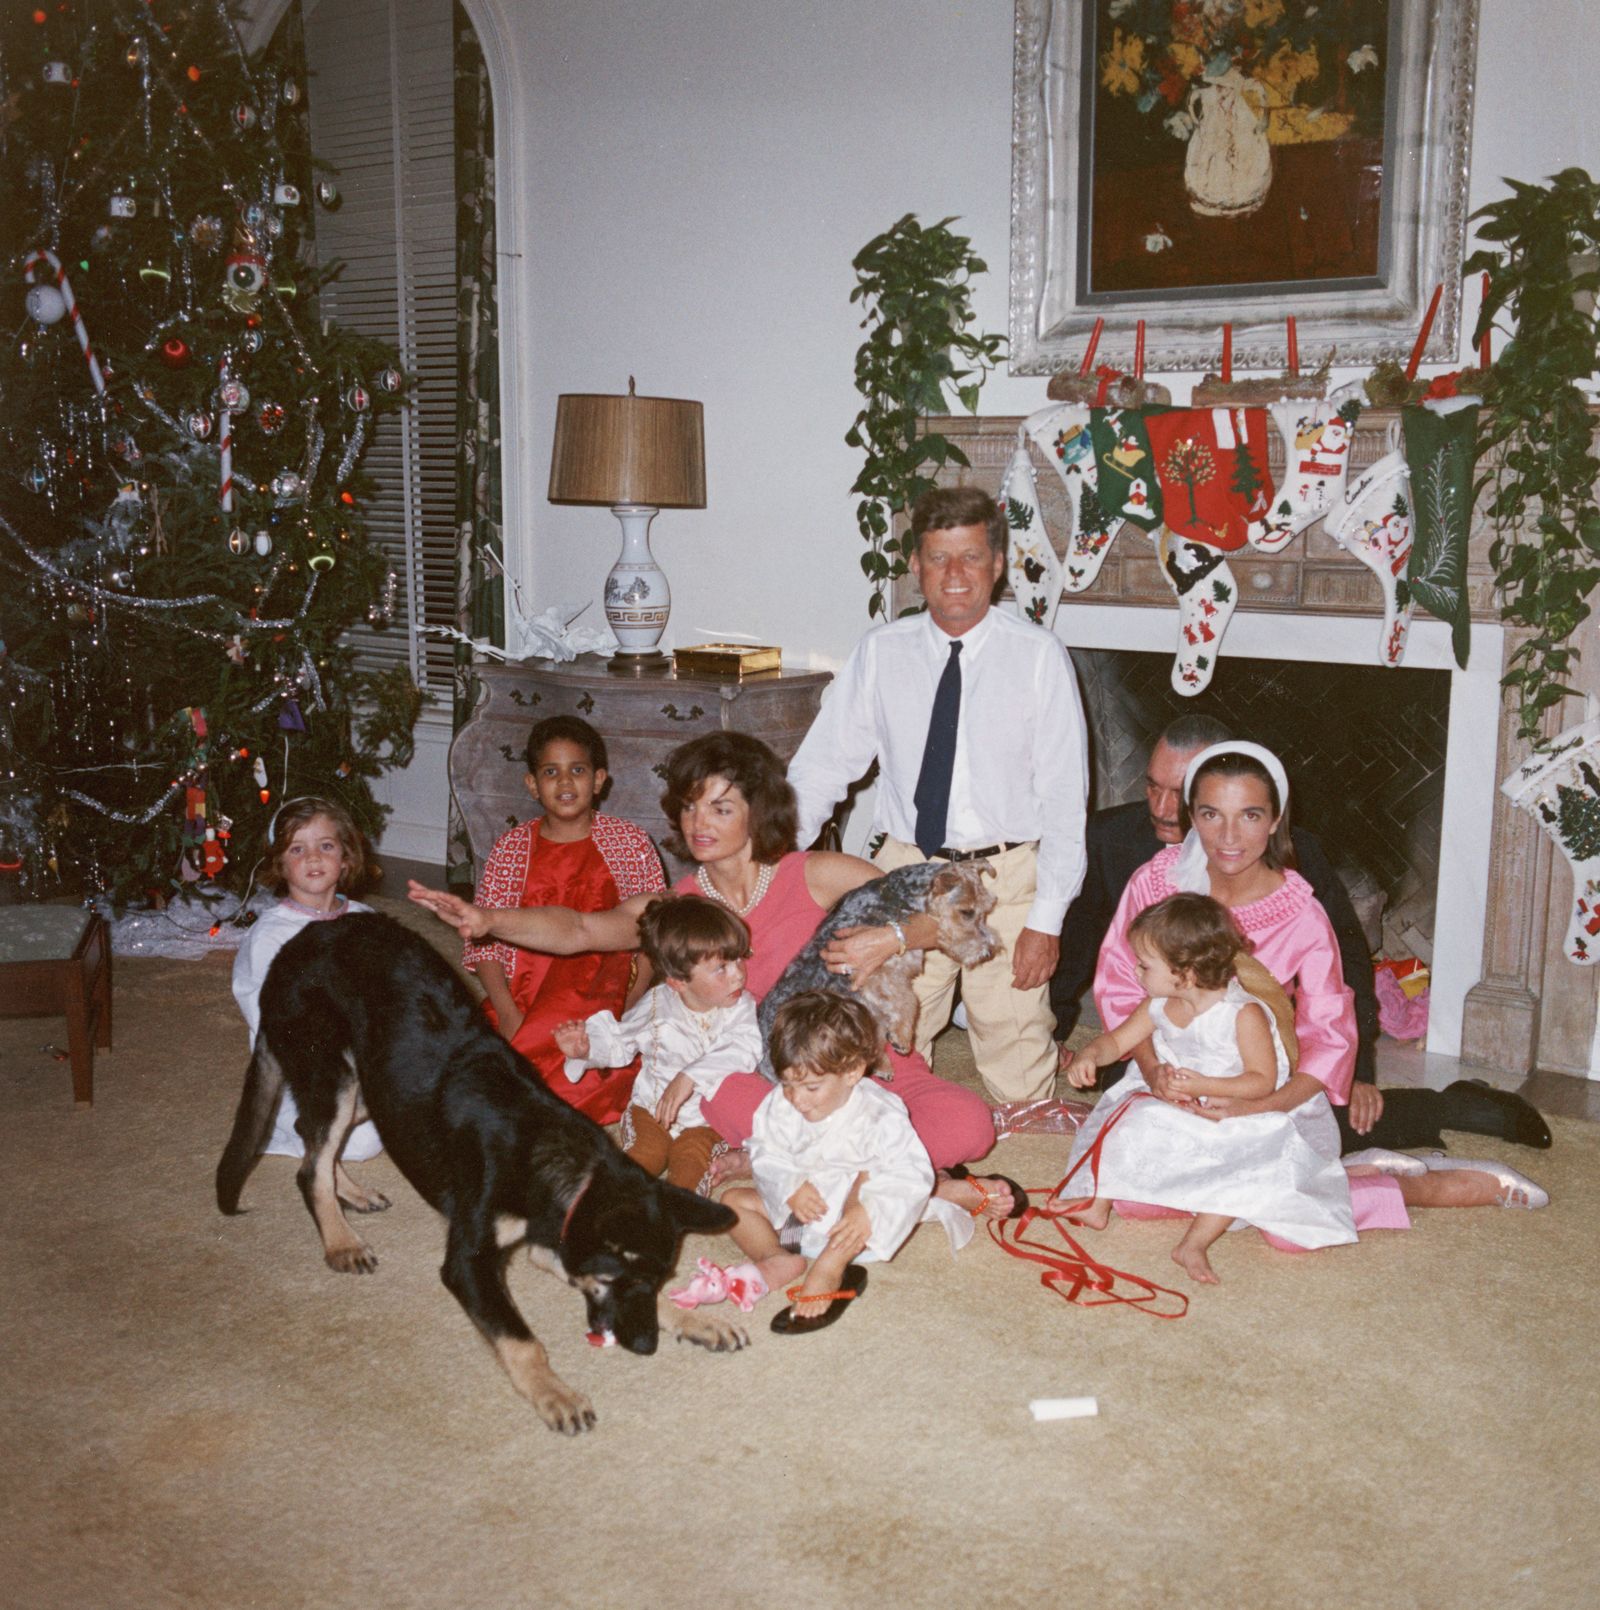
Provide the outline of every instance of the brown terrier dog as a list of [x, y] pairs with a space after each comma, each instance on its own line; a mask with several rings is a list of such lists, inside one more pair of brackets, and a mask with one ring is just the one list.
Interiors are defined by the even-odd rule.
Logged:
[[[759, 1021], [765, 1039], [779, 1007], [792, 996], [806, 990], [821, 990], [862, 1000], [874, 1014], [887, 1041], [900, 1051], [909, 1051], [914, 1041], [918, 1005], [912, 985], [924, 965], [924, 950], [911, 948], [882, 965], [858, 985], [851, 975], [830, 972], [820, 955], [841, 928], [885, 925], [927, 912], [938, 920], [937, 949], [965, 968], [983, 963], [1000, 951], [999, 939], [983, 920], [997, 902], [983, 881], [993, 870], [984, 862], [953, 863], [929, 861], [897, 869], [848, 893], [832, 908], [809, 943], [790, 964], [760, 1004]], [[769, 1058], [763, 1057], [762, 1072], [775, 1079]]]

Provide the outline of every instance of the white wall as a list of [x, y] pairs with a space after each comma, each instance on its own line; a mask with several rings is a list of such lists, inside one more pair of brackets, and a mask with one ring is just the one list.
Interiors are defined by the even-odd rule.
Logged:
[[[850, 485], [860, 458], [841, 441], [858, 405], [851, 372], [859, 339], [849, 263], [861, 244], [909, 210], [929, 221], [954, 213], [991, 269], [976, 295], [982, 328], [1005, 330], [1009, 240], [1012, 6], [1000, 0], [770, 0], [483, 0], [504, 17], [527, 110], [525, 255], [506, 269], [524, 278], [533, 322], [523, 354], [530, 396], [528, 453], [514, 471], [531, 482], [527, 556], [534, 598], [595, 598], [616, 550], [615, 523], [605, 511], [551, 507], [542, 498], [556, 394], [564, 390], [622, 390], [631, 372], [643, 391], [698, 397], [706, 406], [708, 508], [658, 516], [656, 548], [674, 586], [673, 638], [733, 630], [781, 643], [792, 661], [837, 662], [868, 623]], [[1592, 112], [1600, 44], [1586, 0], [1482, 0], [1472, 203], [1502, 194], [1501, 175], [1536, 178], [1572, 163], [1600, 171], [1600, 121]], [[1043, 404], [1045, 380], [999, 374], [982, 393], [984, 413], [1025, 413]]]
[[[621, 391], [633, 374], [642, 393], [696, 397], [705, 404], [709, 507], [659, 515], [653, 537], [675, 595], [667, 643], [737, 631], [782, 644], [790, 663], [837, 664], [868, 623], [851, 486], [860, 458], [842, 442], [858, 403], [851, 379], [859, 318], [849, 303], [854, 252], [908, 210], [928, 221], [955, 214], [991, 270], [976, 294], [981, 328], [1007, 328], [1013, 7], [1000, 0], [466, 0], [500, 84], [503, 263], [503, 308], [516, 342], [504, 365], [515, 394], [506, 460], [508, 540], [534, 605], [597, 598], [618, 544], [615, 522], [605, 510], [551, 507], [543, 498], [556, 396], [563, 391]], [[1593, 111], [1600, 45], [1587, 0], [1482, 0], [1471, 194], [1475, 206], [1502, 193], [1501, 176], [1536, 179], [1570, 164], [1600, 171], [1600, 123]], [[1043, 404], [1045, 380], [1001, 374], [982, 393], [983, 413], [1023, 414]]]

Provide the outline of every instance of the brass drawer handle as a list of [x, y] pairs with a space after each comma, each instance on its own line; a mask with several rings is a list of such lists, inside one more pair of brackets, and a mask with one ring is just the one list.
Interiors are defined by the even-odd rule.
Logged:
[[537, 692], [526, 694], [519, 688], [514, 687], [509, 690], [509, 695], [513, 703], [520, 707], [536, 706], [542, 702], [542, 695]]

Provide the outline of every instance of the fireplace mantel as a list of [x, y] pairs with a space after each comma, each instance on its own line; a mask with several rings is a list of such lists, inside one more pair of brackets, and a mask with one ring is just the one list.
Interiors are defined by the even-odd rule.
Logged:
[[[1460, 1007], [1461, 1059], [1514, 1076], [1542, 1069], [1595, 1077], [1599, 971], [1568, 964], [1562, 946], [1571, 894], [1570, 874], [1541, 831], [1495, 789], [1488, 834], [1475, 833], [1472, 863], [1457, 870], [1483, 888], [1482, 945], [1477, 980]], [[1276, 556], [1247, 549], [1230, 557], [1241, 595], [1217, 672], [1249, 640], [1282, 640], [1249, 625], [1250, 617], [1344, 617], [1340, 626], [1329, 620], [1330, 636], [1343, 639], [1356, 620], [1381, 621], [1382, 599], [1376, 577], [1326, 535], [1319, 520]], [[1083, 594], [1064, 594], [1054, 629], [1071, 646], [1098, 641], [1126, 610], [1163, 611], [1177, 625], [1174, 599], [1144, 533], [1127, 526], [1114, 540], [1094, 584]], [[1020, 417], [945, 416], [927, 423], [962, 449], [971, 466], [947, 466], [936, 476], [941, 485], [974, 485], [996, 494], [1018, 439]], [[1482, 697], [1482, 666], [1473, 666], [1475, 690], [1462, 707], [1471, 710], [1471, 732], [1462, 731], [1474, 765], [1499, 781], [1526, 756], [1509, 699]], [[1500, 625], [1488, 556], [1491, 534], [1483, 518], [1475, 518], [1468, 554], [1468, 590], [1473, 620], [1495, 630], [1474, 630], [1474, 640], [1490, 651], [1500, 641], [1500, 673], [1519, 639]], [[1352, 478], [1384, 455], [1398, 435], [1397, 410], [1367, 410], [1358, 421], [1352, 444]], [[1066, 524], [1065, 497], [1055, 476], [1031, 444], [1044, 523], [1060, 545]], [[921, 601], [909, 574], [894, 585], [894, 613]], [[1272, 472], [1281, 471], [1281, 449], [1275, 429], [1270, 435]], [[1458, 739], [1453, 698], [1452, 745]]]

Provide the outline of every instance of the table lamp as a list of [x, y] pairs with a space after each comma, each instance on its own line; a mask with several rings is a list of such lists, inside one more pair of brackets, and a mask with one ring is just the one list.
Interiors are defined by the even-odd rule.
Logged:
[[610, 665], [613, 670], [636, 673], [665, 667], [669, 660], [658, 648], [670, 612], [670, 590], [649, 546], [649, 526], [660, 508], [704, 508], [705, 496], [702, 404], [696, 401], [637, 396], [632, 376], [627, 395], [564, 394], [559, 397], [548, 496], [552, 503], [608, 505], [622, 526], [622, 550], [604, 585], [604, 613], [621, 646]]

